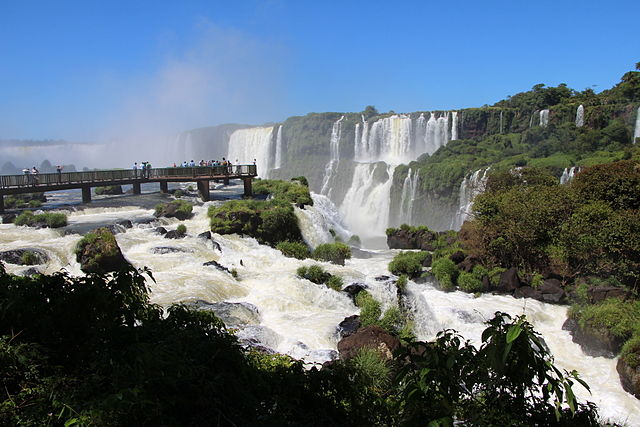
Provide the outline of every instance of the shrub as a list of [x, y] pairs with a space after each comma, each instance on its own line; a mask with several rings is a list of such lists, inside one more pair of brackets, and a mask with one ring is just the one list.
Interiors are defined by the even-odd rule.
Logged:
[[96, 195], [114, 195], [123, 194], [122, 187], [119, 185], [113, 185], [111, 186], [104, 186], [96, 187], [94, 191]]
[[192, 185], [188, 185], [186, 190], [189, 192], [193, 192], [194, 191], [194, 187]]
[[327, 279], [326, 286], [332, 289], [340, 292], [344, 284], [343, 280], [340, 276], [332, 275], [331, 276], [328, 280]]
[[409, 252], [403, 251], [396, 255], [393, 260], [389, 264], [388, 268], [391, 273], [399, 276], [404, 274], [411, 278], [419, 276], [423, 268], [422, 264], [429, 253], [423, 251], [417, 252]]
[[174, 200], [166, 204], [159, 204], [155, 206], [155, 210], [154, 215], [158, 217], [162, 216], [171, 218], [172, 216], [181, 220], [189, 219], [192, 215], [193, 205], [187, 201], [179, 200]]
[[187, 230], [187, 227], [183, 224], [179, 224], [176, 229], [176, 231], [180, 234], [185, 234]]
[[344, 265], [344, 261], [351, 258], [351, 250], [349, 246], [340, 242], [333, 243], [320, 244], [313, 252], [312, 257], [317, 260], [330, 262], [335, 264]]
[[396, 282], [396, 285], [398, 289], [402, 290], [402, 291], [406, 289], [407, 284], [408, 280], [406, 274], [405, 276], [404, 274], [400, 276]]
[[22, 266], [23, 265], [35, 265], [39, 263], [39, 259], [37, 255], [34, 252], [30, 251], [26, 251], [22, 254], [21, 259]]
[[387, 365], [385, 361], [376, 349], [364, 347], [359, 349], [355, 357], [348, 362], [354, 368], [354, 375], [353, 380], [358, 388], [371, 388], [377, 390], [381, 393], [387, 390], [390, 384], [391, 374], [391, 370]]
[[405, 322], [400, 310], [396, 305], [386, 310], [377, 324], [391, 334], [396, 335], [403, 329]]
[[378, 324], [379, 319], [382, 313], [380, 303], [372, 297], [370, 293], [366, 291], [362, 291], [357, 294], [355, 300], [356, 306], [360, 308], [360, 317], [361, 327]]
[[359, 248], [361, 247], [361, 241], [358, 235], [351, 235], [347, 243], [349, 246]]
[[624, 362], [632, 368], [637, 368], [640, 364], [640, 334], [636, 333], [636, 334], [624, 344], [621, 350], [620, 357]]
[[578, 321], [581, 327], [589, 327], [606, 329], [614, 336], [625, 339], [630, 338], [635, 332], [640, 332], [640, 301], [625, 301], [615, 298], [610, 298], [598, 304], [581, 306], [572, 306], [570, 312], [570, 316]]
[[482, 281], [477, 278], [473, 273], [460, 272], [457, 281], [459, 287], [466, 292], [471, 293], [480, 292], [483, 288]]
[[42, 202], [39, 200], [30, 200], [28, 203], [29, 207], [32, 208], [37, 208], [42, 206]]
[[277, 180], [256, 180], [253, 184], [253, 192], [257, 195], [272, 195], [273, 199], [283, 201], [289, 203], [293, 203], [301, 205], [313, 205], [313, 200], [311, 197], [308, 186], [302, 185], [297, 181], [289, 182]]
[[291, 181], [296, 181], [303, 185], [307, 187], [309, 186], [307, 178], [304, 176], [301, 176], [297, 177], [291, 178]]
[[26, 211], [15, 218], [14, 223], [16, 225], [39, 226], [43, 226], [51, 228], [57, 228], [67, 226], [67, 216], [62, 213], [46, 213], [35, 215], [30, 211]]
[[438, 281], [440, 285], [441, 289], [448, 291], [454, 289], [456, 285], [456, 281], [459, 273], [459, 271], [454, 262], [448, 257], [443, 257], [445, 258], [440, 258], [433, 262], [432, 267], [432, 271]]
[[322, 284], [326, 282], [331, 278], [331, 274], [326, 272], [320, 265], [313, 265], [308, 267], [306, 266], [302, 266], [297, 269], [297, 275], [302, 278], [306, 279], [314, 283], [318, 284]]
[[184, 194], [182, 190], [178, 189], [174, 191], [173, 195], [177, 198], [181, 198]]
[[230, 272], [232, 276], [233, 277], [237, 279], [238, 277], [238, 273], [236, 268], [233, 268]]
[[310, 255], [310, 251], [308, 247], [305, 243], [301, 242], [294, 242], [286, 240], [280, 242], [276, 245], [276, 249], [280, 250], [285, 256], [294, 258], [302, 260], [308, 258]]

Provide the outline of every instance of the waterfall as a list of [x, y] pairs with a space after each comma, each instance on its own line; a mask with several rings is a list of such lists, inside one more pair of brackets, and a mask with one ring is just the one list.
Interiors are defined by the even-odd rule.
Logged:
[[451, 111], [452, 119], [451, 136], [451, 140], [458, 140], [458, 113], [454, 110], [452, 113]]
[[634, 134], [634, 138], [633, 143], [635, 144], [637, 140], [637, 138], [640, 138], [640, 107], [638, 107], [636, 120]]
[[238, 159], [240, 163], [248, 164], [256, 160], [258, 176], [265, 179], [269, 176], [272, 139], [273, 127], [253, 127], [255, 128], [240, 129], [233, 132], [230, 136], [228, 154], [227, 158], [231, 160]]
[[530, 118], [529, 124], [529, 128], [532, 128], [534, 116], [537, 112], [536, 110], [535, 112], [533, 112]]
[[416, 121], [414, 132], [415, 143], [416, 153], [424, 153], [426, 150], [426, 140], [427, 122], [424, 116], [424, 113], [421, 113], [419, 117]]
[[503, 111], [500, 111], [500, 122], [499, 133], [502, 134], [503, 132]]
[[577, 167], [574, 166], [570, 168], [565, 168], [561, 177], [560, 178], [560, 184], [565, 184], [569, 182], [574, 178], [575, 174], [579, 172], [581, 168]]
[[400, 206], [400, 214], [398, 220], [398, 224], [412, 224], [412, 214], [414, 202], [416, 196], [419, 174], [419, 170], [416, 170], [412, 177], [412, 169], [410, 168], [406, 177], [403, 183]]
[[412, 121], [408, 116], [402, 115], [396, 115], [384, 118], [377, 121], [372, 124], [371, 129], [367, 132], [363, 128], [363, 133], [361, 141], [356, 151], [356, 161], [367, 162], [384, 161], [388, 163], [398, 164], [412, 160], [412, 154], [411, 150], [412, 146]]
[[539, 112], [540, 118], [540, 126], [542, 127], [546, 127], [548, 126], [549, 118], [549, 111], [548, 109], [544, 109]]
[[283, 125], [280, 125], [277, 132], [276, 141], [275, 158], [275, 162], [274, 169], [280, 169], [282, 165], [282, 133]]
[[305, 206], [305, 209], [296, 208], [295, 211], [304, 240], [312, 249], [323, 243], [332, 243], [334, 239], [329, 230], [334, 230], [336, 236], [341, 238], [345, 242], [353, 235], [348, 231], [343, 223], [337, 208], [327, 196], [311, 193], [312, 198], [314, 202], [313, 206]]
[[583, 105], [579, 105], [576, 112], [576, 116], [575, 123], [576, 127], [580, 127], [584, 126], [584, 109]]
[[330, 140], [330, 159], [325, 167], [325, 171], [321, 188], [321, 194], [329, 194], [331, 190], [331, 181], [336, 171], [339, 160], [339, 152], [340, 150], [339, 145], [341, 136], [343, 116], [333, 124]]
[[474, 198], [485, 190], [486, 184], [488, 177], [489, 168], [477, 170], [467, 177], [464, 178], [460, 186], [459, 193], [459, 209], [452, 221], [451, 228], [457, 231], [470, 216]]
[[395, 165], [387, 165], [379, 161], [378, 163], [361, 163], [356, 165], [352, 183], [340, 207], [340, 211], [346, 223], [353, 232], [363, 237], [381, 235], [388, 225], [390, 200], [390, 191]]

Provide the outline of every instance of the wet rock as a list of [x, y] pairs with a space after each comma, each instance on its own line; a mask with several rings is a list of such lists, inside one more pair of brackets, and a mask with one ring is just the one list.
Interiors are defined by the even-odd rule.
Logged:
[[31, 277], [42, 274], [37, 268], [33, 267], [32, 267], [25, 270], [20, 273], [21, 276], [30, 277]]
[[530, 286], [524, 286], [517, 288], [514, 292], [514, 297], [517, 298], [532, 298], [537, 300], [541, 300], [542, 298], [542, 294], [538, 291]]
[[185, 233], [181, 233], [176, 230], [171, 230], [164, 234], [164, 238], [171, 239], [181, 239], [186, 237], [186, 235]]
[[245, 345], [250, 346], [253, 348], [266, 348], [270, 350], [277, 348], [281, 340], [279, 335], [274, 331], [267, 327], [256, 325], [248, 325], [245, 327], [240, 329], [236, 334], [236, 336], [241, 343]]
[[359, 315], [353, 315], [347, 317], [341, 322], [339, 324], [337, 330], [338, 335], [340, 339], [344, 338], [353, 334], [360, 328], [361, 324]]
[[579, 344], [585, 354], [595, 357], [602, 357], [613, 358], [620, 350], [624, 342], [622, 338], [615, 337], [610, 332], [603, 328], [599, 328], [588, 325], [582, 328], [576, 320], [569, 318], [563, 324], [562, 329], [571, 332], [573, 342]]
[[153, 214], [157, 217], [178, 218], [176, 219], [183, 220], [189, 219], [194, 215], [190, 208], [185, 208], [186, 205], [191, 206], [190, 203], [179, 200], [176, 200], [164, 205], [160, 208], [156, 208], [156, 212]]
[[359, 329], [353, 334], [342, 339], [338, 343], [337, 347], [342, 360], [347, 360], [352, 358], [357, 355], [358, 351], [362, 348], [369, 348], [376, 351], [386, 360], [391, 360], [393, 357], [393, 352], [398, 348], [400, 344], [399, 340], [391, 335], [383, 329], [374, 325]]
[[558, 304], [563, 302], [566, 298], [565, 292], [561, 285], [561, 282], [557, 279], [552, 278], [544, 281], [537, 289], [540, 293], [542, 297], [542, 301], [550, 303]]
[[359, 283], [351, 283], [342, 290], [342, 292], [346, 292], [355, 303], [355, 299], [356, 295], [367, 288], [367, 286], [363, 284]]
[[9, 224], [13, 223], [15, 219], [18, 216], [15, 214], [5, 214], [1, 216], [3, 225], [4, 224]]
[[203, 266], [212, 266], [219, 270], [227, 273], [232, 274], [230, 270], [226, 267], [220, 264], [216, 261], [214, 260], [213, 260], [203, 263]]
[[98, 273], [103, 274], [107, 272], [115, 271], [119, 270], [128, 264], [122, 253], [112, 232], [104, 226], [90, 233], [93, 237], [91, 239], [83, 238], [78, 244], [76, 252], [76, 259], [81, 265], [82, 271], [86, 273]]
[[390, 276], [385, 275], [382, 275], [375, 277], [375, 280], [378, 281], [386, 281], [390, 279]]
[[630, 297], [630, 292], [627, 290], [619, 287], [609, 286], [590, 286], [587, 291], [589, 302], [592, 304], [596, 304], [602, 302], [607, 299], [612, 298], [619, 298], [625, 300]]
[[374, 253], [354, 247], [351, 247], [351, 253], [353, 258], [364, 259], [368, 259], [374, 257], [375, 255]]
[[221, 245], [217, 242], [213, 240], [211, 240], [212, 244], [214, 250], [218, 250], [218, 251], [222, 252], [222, 250]]
[[392, 233], [387, 236], [387, 244], [390, 249], [413, 249], [432, 250], [432, 243], [435, 239], [437, 235], [429, 230], [421, 230], [413, 231], [400, 228], [401, 229], [395, 229]]
[[472, 272], [474, 267], [479, 264], [480, 264], [480, 260], [476, 257], [470, 256], [466, 256], [462, 262], [458, 264], [458, 268], [462, 271], [467, 272]]
[[49, 261], [49, 257], [45, 251], [37, 248], [20, 248], [22, 249], [17, 249], [0, 252], [0, 260], [11, 264], [22, 265], [30, 265], [45, 264]]
[[206, 231], [206, 232], [201, 233], [197, 235], [198, 238], [206, 240], [211, 240], [211, 233], [210, 231]]
[[423, 259], [422, 266], [425, 267], [431, 267], [433, 257], [431, 253], [427, 253], [424, 260]]
[[154, 231], [159, 234], [161, 235], [165, 235], [167, 232], [167, 230], [163, 227], [156, 227]]
[[190, 252], [186, 250], [181, 248], [166, 246], [162, 246], [160, 247], [156, 247], [152, 248], [152, 253], [155, 254], [165, 254], [183, 252]]
[[129, 229], [133, 227], [132, 221], [128, 220], [120, 220], [122, 221], [118, 221], [116, 224], [121, 226], [125, 228], [125, 229]]
[[512, 267], [501, 274], [500, 280], [498, 284], [493, 290], [506, 293], [511, 293], [521, 286], [521, 282], [518, 276], [517, 268]]
[[227, 302], [219, 302], [211, 303], [204, 300], [197, 300], [185, 303], [186, 306], [195, 310], [212, 311], [223, 321], [228, 328], [237, 328], [249, 325], [257, 325], [260, 321], [260, 314], [258, 308], [250, 303], [242, 302], [237, 303]]
[[[629, 393], [633, 394], [636, 398], [640, 399], [640, 366], [631, 366], [627, 361], [622, 358], [617, 361], [616, 367], [623, 389]], [[636, 354], [634, 358], [639, 359], [640, 355]]]

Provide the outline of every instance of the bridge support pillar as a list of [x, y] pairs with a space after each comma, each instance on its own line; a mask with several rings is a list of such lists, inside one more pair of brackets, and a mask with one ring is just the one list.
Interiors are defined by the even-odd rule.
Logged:
[[141, 195], [141, 186], [139, 182], [134, 182], [133, 185], [133, 194], [139, 195], [140, 193]]
[[4, 195], [2, 194], [0, 194], [0, 213], [4, 213]]
[[223, 184], [225, 185], [229, 185], [229, 178], [227, 177], [226, 176], [223, 180]]
[[91, 202], [91, 187], [89, 186], [83, 186], [82, 189], [82, 199], [83, 203], [87, 203]]
[[243, 178], [244, 184], [244, 196], [247, 197], [251, 197], [253, 196], [252, 191], [252, 178]]
[[160, 191], [163, 193], [168, 193], [168, 182], [164, 181], [161, 181], [160, 184]]
[[210, 201], [210, 199], [209, 180], [198, 180], [197, 183], [198, 191], [203, 202]]

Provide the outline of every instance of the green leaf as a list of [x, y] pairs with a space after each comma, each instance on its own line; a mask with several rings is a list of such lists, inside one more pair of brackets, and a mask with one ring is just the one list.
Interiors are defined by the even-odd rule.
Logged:
[[522, 329], [520, 324], [515, 324], [510, 327], [506, 337], [506, 342], [509, 344], [516, 340], [521, 333]]
[[79, 423], [79, 421], [76, 417], [69, 419], [65, 422], [64, 427], [69, 427], [75, 425]]

